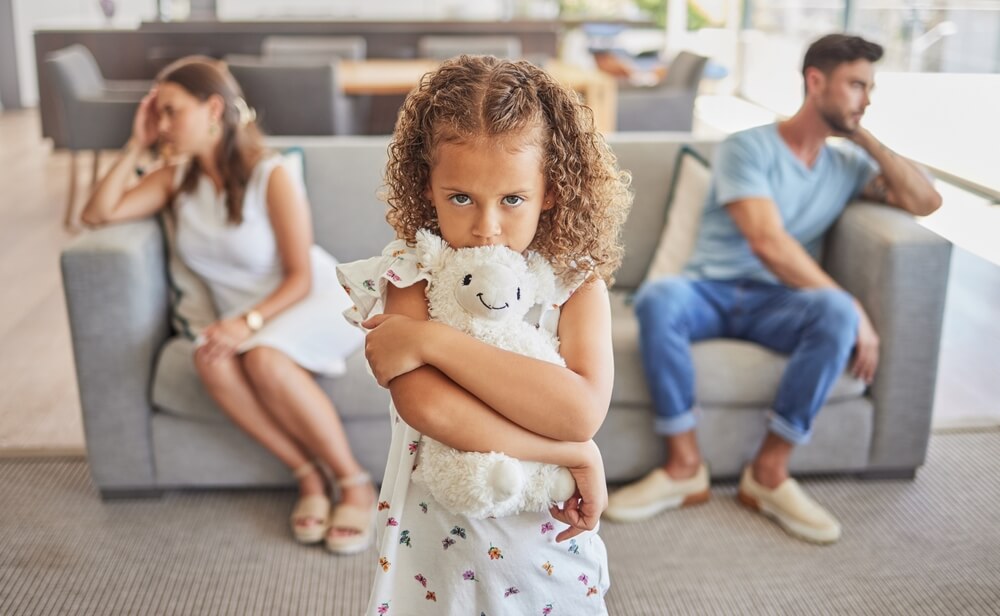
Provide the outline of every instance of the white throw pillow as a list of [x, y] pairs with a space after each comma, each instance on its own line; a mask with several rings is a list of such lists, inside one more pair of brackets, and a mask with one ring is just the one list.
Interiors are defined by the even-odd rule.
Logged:
[[680, 274], [692, 253], [700, 225], [702, 212], [710, 190], [711, 174], [710, 167], [703, 157], [692, 149], [685, 147], [679, 153], [667, 207], [667, 218], [660, 240], [644, 280], [648, 281], [671, 275]]

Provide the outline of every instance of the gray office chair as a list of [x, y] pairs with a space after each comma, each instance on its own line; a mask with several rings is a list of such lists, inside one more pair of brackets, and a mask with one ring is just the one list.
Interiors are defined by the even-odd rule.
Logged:
[[[366, 39], [360, 36], [289, 36], [278, 35], [267, 37], [263, 40], [261, 50], [263, 56], [268, 59], [305, 64], [312, 63], [328, 63], [343, 60], [364, 60], [367, 54]], [[349, 104], [352, 110], [352, 125], [357, 133], [365, 133], [369, 126], [372, 103], [372, 96], [348, 96]]]
[[366, 58], [366, 41], [364, 37], [356, 36], [267, 36], [262, 43], [261, 52], [264, 57], [275, 59], [318, 60], [328, 61], [336, 59], [361, 60]]
[[522, 58], [521, 42], [519, 38], [511, 36], [435, 36], [422, 36], [418, 41], [418, 57], [445, 60], [463, 54], [486, 55], [492, 55], [499, 58], [515, 60]]
[[618, 92], [617, 131], [672, 131], [691, 132], [693, 125], [693, 116], [695, 100], [708, 58], [683, 50], [672, 61], [663, 82], [652, 87], [621, 85]]
[[81, 150], [94, 151], [92, 184], [96, 182], [99, 165], [99, 151], [103, 149], [120, 149], [130, 137], [137, 104], [149, 90], [152, 82], [142, 81], [112, 81], [104, 79], [94, 57], [86, 47], [76, 44], [69, 47], [47, 54], [43, 62], [45, 78], [49, 79], [57, 98], [57, 125], [53, 133], [54, 148], [71, 150], [69, 199], [64, 222], [68, 228], [75, 223], [74, 206], [76, 200], [77, 152]]
[[229, 55], [225, 59], [231, 72], [243, 90], [247, 103], [256, 110], [258, 125], [269, 135], [347, 135], [359, 133], [359, 127], [355, 125], [351, 101], [344, 94], [337, 78], [337, 67], [335, 62], [312, 61], [305, 63], [299, 61], [243, 55]]

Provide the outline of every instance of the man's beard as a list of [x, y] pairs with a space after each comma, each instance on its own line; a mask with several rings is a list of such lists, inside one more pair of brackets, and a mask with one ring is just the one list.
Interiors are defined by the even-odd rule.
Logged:
[[858, 126], [857, 123], [852, 127], [846, 123], [847, 119], [845, 116], [838, 115], [825, 111], [820, 111], [821, 117], [824, 121], [835, 133], [850, 134], [857, 130]]

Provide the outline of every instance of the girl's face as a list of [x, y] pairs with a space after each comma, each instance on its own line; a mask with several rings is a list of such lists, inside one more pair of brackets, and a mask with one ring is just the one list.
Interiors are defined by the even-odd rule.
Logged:
[[210, 150], [221, 137], [221, 127], [218, 119], [221, 114], [221, 98], [213, 96], [203, 102], [179, 85], [171, 82], [164, 82], [157, 85], [156, 107], [160, 145], [169, 145], [175, 154], [199, 154]]
[[442, 238], [455, 248], [502, 245], [519, 252], [525, 251], [533, 240], [542, 211], [552, 207], [551, 196], [547, 194], [542, 168], [541, 150], [534, 144], [497, 143], [478, 139], [468, 143], [445, 143], [437, 147], [435, 166], [431, 169], [429, 185], [425, 194], [436, 210]]

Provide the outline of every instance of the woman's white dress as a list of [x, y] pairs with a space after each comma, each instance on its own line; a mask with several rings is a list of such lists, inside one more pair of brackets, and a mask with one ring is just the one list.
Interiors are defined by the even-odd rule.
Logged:
[[[179, 258], [207, 284], [219, 317], [226, 318], [245, 313], [272, 293], [283, 280], [283, 268], [267, 206], [267, 187], [272, 172], [281, 162], [279, 155], [262, 159], [253, 170], [244, 196], [242, 224], [228, 224], [224, 192], [217, 192], [212, 181], [202, 173], [192, 192], [178, 194], [174, 204], [176, 219], [176, 247]], [[312, 287], [308, 296], [267, 321], [263, 327], [240, 346], [240, 353], [262, 345], [280, 350], [301, 366], [313, 372], [331, 375], [342, 374], [345, 369], [345, 360], [363, 341], [363, 333], [346, 323], [339, 315], [352, 304], [336, 280], [336, 260], [318, 245], [311, 246]], [[182, 180], [187, 166], [181, 165], [176, 169], [175, 188]]]
[[[379, 498], [377, 521], [378, 564], [366, 614], [372, 616], [428, 615], [519, 616], [578, 616], [607, 614], [604, 597], [610, 583], [604, 543], [595, 531], [558, 544], [554, 537], [566, 527], [545, 512], [482, 520], [452, 514], [436, 503], [426, 488], [410, 477], [419, 462], [421, 435], [401, 419], [393, 406], [389, 406], [393, 429], [389, 456]], [[414, 251], [399, 239], [387, 246], [380, 257], [338, 266], [339, 277], [355, 304], [344, 315], [355, 324], [382, 310], [387, 284], [405, 287], [426, 279]], [[554, 330], [558, 323], [559, 306], [536, 306], [526, 318], [531, 322]], [[565, 288], [562, 302], [574, 289]]]

